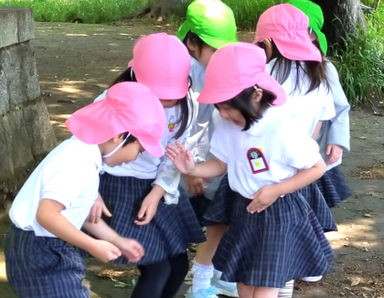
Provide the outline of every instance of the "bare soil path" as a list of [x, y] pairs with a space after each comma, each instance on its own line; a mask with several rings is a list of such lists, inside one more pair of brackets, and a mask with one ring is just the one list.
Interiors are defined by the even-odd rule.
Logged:
[[[378, 109], [375, 114], [369, 109], [351, 111], [352, 152], [345, 154], [343, 170], [354, 194], [333, 211], [340, 231], [327, 234], [336, 253], [336, 266], [334, 271], [315, 284], [297, 282], [295, 288], [295, 297], [384, 297], [384, 140], [384, 134], [383, 99], [377, 99]], [[72, 112], [90, 102], [105, 89], [117, 74], [124, 69], [131, 58], [131, 51], [135, 40], [141, 35], [159, 31], [176, 32], [174, 27], [167, 25], [156, 25], [137, 22], [109, 25], [98, 25], [51, 23], [35, 23], [36, 38], [34, 42], [38, 72], [40, 76], [41, 95], [45, 100], [48, 107], [58, 140], [58, 142], [69, 136], [64, 126], [64, 121]], [[91, 289], [92, 297], [128, 297], [136, 274], [135, 269], [117, 268], [92, 261], [88, 265], [87, 283]], [[4, 269], [0, 269], [0, 298], [14, 298], [5, 280], [1, 279]], [[244, 41], [251, 41], [252, 32], [241, 32], [238, 37]], [[188, 279], [178, 295], [182, 297], [188, 282]], [[0, 263], [4, 259], [0, 255]]]

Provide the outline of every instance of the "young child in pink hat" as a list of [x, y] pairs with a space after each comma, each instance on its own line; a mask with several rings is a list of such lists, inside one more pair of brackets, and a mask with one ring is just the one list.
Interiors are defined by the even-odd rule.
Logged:
[[[326, 169], [315, 141], [302, 130], [298, 128], [295, 121], [287, 117], [285, 110], [280, 107], [287, 99], [282, 87], [265, 71], [266, 59], [264, 52], [254, 45], [246, 43], [236, 43], [222, 48], [214, 53], [206, 71], [205, 86], [198, 99], [201, 102], [215, 105], [221, 117], [214, 130], [210, 148], [213, 158], [203, 163], [195, 164], [191, 155], [180, 142], [175, 146], [168, 146], [166, 154], [183, 173], [209, 178], [228, 172], [229, 188], [224, 192], [229, 200], [233, 200], [232, 210], [229, 216], [229, 227], [223, 236], [213, 259], [214, 266], [222, 272], [222, 280], [237, 282], [240, 297], [249, 298], [261, 297], [265, 298], [277, 297], [279, 288], [284, 286], [287, 281], [305, 275], [323, 275], [328, 269], [328, 264], [333, 258], [332, 250], [317, 219], [299, 189], [319, 178]], [[209, 213], [209, 209], [205, 215], [208, 219], [215, 220], [216, 212]]]
[[[189, 263], [186, 250], [189, 244], [203, 242], [205, 238], [187, 195], [182, 189], [178, 189], [180, 174], [171, 161], [166, 158], [156, 158], [144, 152], [133, 163], [125, 163], [116, 167], [104, 166], [105, 172], [101, 177], [99, 192], [107, 208], [113, 216], [104, 219], [118, 232], [126, 237], [132, 237], [138, 240], [143, 246], [146, 252], [145, 256], [137, 263], [140, 275], [132, 294], [133, 298], [165, 298], [174, 297], [181, 285], [188, 271]], [[183, 142], [188, 134], [192, 115], [187, 97], [189, 89], [190, 56], [182, 42], [175, 36], [164, 33], [156, 33], [141, 37], [136, 43], [133, 50], [133, 58], [128, 67], [115, 81], [112, 85], [122, 81], [137, 81], [149, 87], [158, 97], [165, 110], [167, 121], [167, 125], [163, 132], [161, 143], [163, 151], [168, 143], [173, 143], [177, 140]], [[121, 257], [114, 261], [117, 264], [127, 265], [132, 263], [128, 258]], [[102, 208], [96, 206], [98, 215]], [[144, 112], [147, 108], [144, 104], [142, 108]]]
[[[257, 22], [254, 42], [265, 50], [268, 62], [267, 68], [270, 73], [282, 86], [289, 97], [284, 107], [287, 111], [309, 135], [316, 139], [323, 121], [331, 119], [335, 114], [333, 99], [321, 51], [313, 43], [308, 32], [309, 24], [308, 18], [301, 10], [290, 4], [281, 4], [270, 7], [262, 14]], [[324, 197], [315, 182], [301, 189], [325, 231], [334, 231], [338, 229]], [[293, 290], [293, 280], [286, 287]]]
[[[99, 174], [103, 163], [113, 166], [125, 162], [132, 162], [143, 150], [159, 158], [163, 153], [160, 142], [165, 124], [165, 113], [155, 94], [147, 87], [138, 83], [128, 82], [115, 85], [109, 89], [104, 99], [76, 111], [65, 123], [74, 136], [66, 140], [49, 153], [33, 172], [18, 193], [10, 209], [9, 214], [12, 224], [6, 240], [5, 254], [8, 281], [19, 297], [89, 297], [88, 289], [81, 284], [85, 274], [85, 265], [76, 247], [81, 248], [103, 262], [108, 262], [122, 256], [135, 263], [144, 256], [144, 248], [135, 240], [122, 237], [101, 220], [96, 224], [90, 224], [85, 221], [94, 202], [98, 196]], [[95, 239], [80, 230], [82, 228], [95, 237]]]

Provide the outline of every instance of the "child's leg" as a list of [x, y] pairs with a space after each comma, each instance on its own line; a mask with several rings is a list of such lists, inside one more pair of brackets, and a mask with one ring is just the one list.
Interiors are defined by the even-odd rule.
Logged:
[[242, 283], [238, 283], [238, 288], [239, 294], [241, 298], [277, 298], [278, 296], [279, 289], [277, 288], [265, 287], [261, 287], [249, 286]]
[[174, 297], [181, 286], [183, 282], [186, 275], [187, 275], [189, 267], [189, 262], [187, 253], [185, 253], [171, 258], [170, 257], [169, 261], [171, 268], [171, 272], [164, 289], [162, 294], [162, 298], [170, 298]]
[[212, 259], [223, 234], [226, 231], [227, 227], [225, 224], [218, 224], [213, 226], [208, 226], [206, 229], [206, 241], [199, 244], [196, 253], [195, 257], [195, 261], [192, 268], [193, 275], [192, 284], [192, 292], [197, 292], [202, 289], [206, 289], [210, 287], [211, 279], [213, 276], [214, 270], [212, 262]]
[[140, 276], [131, 296], [131, 298], [149, 298], [147, 297], [156, 298], [161, 298], [163, 291], [171, 272], [171, 267], [168, 259], [153, 264], [145, 265], [141, 265], [137, 267], [140, 271]]

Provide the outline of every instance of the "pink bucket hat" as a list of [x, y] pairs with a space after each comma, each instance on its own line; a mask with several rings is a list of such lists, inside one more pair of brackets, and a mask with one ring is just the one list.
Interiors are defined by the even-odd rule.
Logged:
[[256, 28], [254, 43], [256, 43], [266, 38], [272, 38], [278, 49], [285, 58], [298, 61], [316, 61], [321, 62], [322, 60], [321, 54], [319, 50], [312, 42], [308, 33], [308, 25], [309, 21], [307, 16], [302, 11], [290, 4], [280, 4], [271, 7], [264, 12], [259, 19]]
[[124, 82], [116, 84], [109, 88], [105, 98], [96, 102], [90, 104], [78, 110], [66, 121], [66, 125], [73, 135], [82, 141], [88, 144], [101, 144], [121, 133], [130, 132], [150, 154], [156, 157], [160, 157], [164, 154], [160, 143], [166, 124], [166, 118], [164, 109], [156, 95], [147, 87], [142, 84], [135, 82]]
[[188, 79], [191, 62], [191, 58], [185, 45], [175, 36], [164, 33], [156, 33], [141, 37], [136, 43], [133, 50], [133, 60], [128, 64], [133, 68], [137, 81], [150, 87], [160, 99], [167, 100], [171, 100], [182, 99], [187, 95], [189, 82]]
[[279, 83], [265, 71], [266, 63], [266, 58], [264, 50], [255, 45], [249, 43], [239, 42], [221, 48], [213, 54], [207, 68], [205, 78], [205, 86], [197, 100], [201, 103], [213, 104], [223, 102], [231, 99], [240, 93], [245, 89], [256, 85], [275, 94], [276, 98], [273, 103], [274, 107], [286, 103], [286, 96], [285, 92]]

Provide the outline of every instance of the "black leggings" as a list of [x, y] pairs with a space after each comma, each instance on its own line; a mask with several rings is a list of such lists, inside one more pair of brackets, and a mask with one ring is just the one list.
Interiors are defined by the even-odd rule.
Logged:
[[187, 253], [185, 253], [164, 260], [160, 262], [152, 264], [137, 266], [141, 274], [130, 298], [170, 298], [174, 297], [181, 286], [188, 271], [189, 263]]

